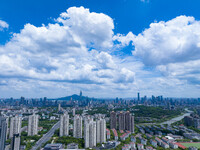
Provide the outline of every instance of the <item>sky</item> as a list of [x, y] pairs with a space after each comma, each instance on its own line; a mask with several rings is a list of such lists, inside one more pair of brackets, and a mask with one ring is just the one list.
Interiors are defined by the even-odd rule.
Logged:
[[0, 97], [3, 98], [24, 96], [28, 98], [43, 97], [55, 98], [69, 95], [83, 91], [83, 95], [102, 98], [111, 97], [136, 97], [137, 92], [141, 92], [141, 96], [162, 95], [165, 97], [200, 97], [200, 14], [199, 10], [200, 0], [108, 0], [41, 0], [5, 0], [0, 2]]

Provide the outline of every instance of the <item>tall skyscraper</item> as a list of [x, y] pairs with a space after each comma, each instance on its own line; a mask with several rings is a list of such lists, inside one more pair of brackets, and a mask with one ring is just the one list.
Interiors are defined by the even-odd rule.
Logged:
[[139, 92], [137, 93], [138, 101], [140, 101], [140, 93]]
[[117, 117], [116, 112], [112, 111], [110, 114], [110, 128], [113, 129], [117, 129]]
[[16, 117], [12, 117], [10, 121], [10, 129], [9, 138], [11, 138], [15, 135], [13, 134], [19, 134], [20, 136], [21, 132], [21, 126], [22, 118], [18, 116], [14, 116]]
[[82, 138], [82, 117], [79, 115], [75, 115], [74, 118], [73, 133], [73, 137], [78, 138]]
[[69, 134], [69, 116], [67, 112], [65, 112], [62, 116], [61, 114], [60, 121], [60, 137], [64, 136], [68, 136]]
[[45, 107], [47, 104], [47, 97], [44, 97], [43, 104]]
[[85, 148], [91, 148], [96, 146], [96, 123], [97, 122], [93, 121], [93, 119], [86, 119], [84, 122], [84, 136], [85, 144]]
[[96, 143], [105, 143], [106, 141], [106, 123], [105, 119], [100, 119], [96, 121]]
[[22, 105], [26, 104], [25, 98], [23, 97], [21, 97], [20, 102], [20, 104], [24, 104]]
[[82, 100], [82, 91], [80, 91], [80, 100]]
[[18, 134], [14, 134], [11, 140], [11, 150], [19, 150], [20, 148], [20, 135]]
[[39, 134], [38, 133], [38, 128], [39, 116], [35, 114], [31, 115], [28, 117], [28, 136], [31, 136]]
[[6, 135], [7, 133], [6, 134], [7, 128], [6, 118], [5, 118], [1, 116], [0, 117], [0, 150], [5, 150]]
[[125, 113], [121, 111], [118, 115], [118, 122], [119, 130], [125, 130]]

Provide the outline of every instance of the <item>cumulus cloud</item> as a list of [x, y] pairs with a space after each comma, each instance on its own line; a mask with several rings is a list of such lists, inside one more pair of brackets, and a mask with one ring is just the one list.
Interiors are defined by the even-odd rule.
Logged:
[[[48, 83], [51, 82], [61, 84], [66, 86], [65, 83], [72, 84], [76, 84], [113, 86], [119, 84], [132, 84], [134, 81], [134, 72], [119, 65], [120, 61], [105, 50], [112, 48], [113, 43], [112, 42], [114, 25], [113, 24], [113, 20], [108, 16], [104, 14], [91, 12], [89, 10], [82, 7], [71, 7], [60, 15], [53, 24], [43, 25], [40, 28], [31, 24], [26, 24], [22, 30], [18, 33], [14, 33], [12, 38], [7, 44], [0, 46], [0, 80], [3, 79], [9, 81], [14, 79], [18, 80], [17, 85], [22, 86], [22, 81], [34, 83], [33, 80], [43, 83], [44, 86], [44, 82]], [[14, 82], [6, 82], [10, 84]], [[47, 84], [51, 86], [53, 84]]]
[[195, 20], [194, 17], [180, 16], [166, 22], [162, 21], [157, 23], [154, 23], [150, 24], [150, 28], [147, 29], [133, 39], [133, 43], [135, 47], [135, 51], [133, 51], [133, 55], [140, 57], [146, 65], [161, 65], [171, 63], [180, 62], [184, 62], [186, 61], [199, 59], [200, 55], [200, 21]]
[[59, 18], [57, 18], [57, 21], [61, 23], [65, 26], [68, 26], [73, 33], [74, 36], [79, 38], [86, 44], [92, 46], [103, 47], [107, 48], [112, 46], [112, 39], [114, 26], [112, 18], [102, 13], [100, 13], [90, 12], [89, 9], [85, 9], [84, 7], [81, 7], [77, 9], [77, 7], [72, 7], [68, 9], [67, 10], [67, 11], [61, 14]]
[[163, 21], [151, 23], [149, 28], [145, 29], [143, 32], [138, 35], [134, 35], [131, 31], [126, 35], [118, 34], [112, 38], [119, 42], [118, 46], [124, 47], [132, 43], [133, 47], [136, 48], [132, 52], [133, 56], [140, 59], [147, 67], [154, 68], [161, 73], [161, 75], [166, 79], [163, 81], [168, 81], [171, 86], [174, 85], [169, 81], [182, 81], [186, 84], [192, 84], [190, 85], [200, 86], [200, 71], [198, 66], [200, 65], [200, 22], [193, 17], [183, 16], [179, 16], [169, 21]]
[[9, 26], [10, 25], [6, 22], [2, 20], [0, 20], [0, 31], [1, 31], [8, 28]]

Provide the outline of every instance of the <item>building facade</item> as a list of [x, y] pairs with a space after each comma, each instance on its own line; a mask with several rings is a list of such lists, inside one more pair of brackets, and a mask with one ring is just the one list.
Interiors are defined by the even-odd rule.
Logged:
[[4, 150], [5, 148], [6, 137], [7, 131], [7, 127], [6, 118], [5, 118], [1, 116], [0, 117], [0, 150]]
[[100, 119], [96, 121], [96, 135], [97, 135], [96, 139], [97, 143], [105, 143], [106, 141], [106, 123], [105, 119]]
[[73, 137], [78, 138], [82, 138], [82, 117], [79, 115], [75, 115], [74, 118], [73, 133]]
[[85, 148], [91, 148], [96, 146], [96, 123], [97, 122], [93, 121], [93, 119], [86, 119], [84, 122], [84, 136], [85, 144]]
[[64, 136], [68, 136], [69, 134], [69, 116], [67, 112], [65, 113], [62, 115], [61, 114], [60, 121], [60, 135], [59, 133], [60, 137]]
[[10, 127], [9, 138], [11, 139], [14, 135], [15, 134], [19, 134], [20, 136], [21, 132], [21, 128], [22, 118], [18, 116], [14, 116], [16, 117], [12, 117], [10, 121]]
[[110, 129], [117, 129], [117, 117], [116, 112], [112, 111], [110, 114]]
[[38, 134], [38, 130], [39, 116], [35, 114], [31, 115], [28, 117], [28, 136], [33, 136]]

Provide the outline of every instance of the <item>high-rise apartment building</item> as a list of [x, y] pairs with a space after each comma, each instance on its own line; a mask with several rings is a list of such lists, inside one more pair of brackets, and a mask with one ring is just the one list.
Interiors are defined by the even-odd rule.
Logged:
[[67, 112], [64, 113], [64, 114], [60, 116], [60, 137], [64, 136], [68, 136], [69, 134], [69, 116]]
[[38, 134], [38, 130], [39, 116], [35, 114], [31, 115], [28, 117], [28, 136], [33, 136]]
[[105, 119], [100, 119], [96, 121], [96, 143], [105, 143], [106, 141], [106, 123]]
[[1, 116], [0, 117], [0, 150], [5, 150], [5, 144], [6, 140], [7, 128], [6, 118], [5, 118]]
[[113, 129], [117, 129], [117, 126], [119, 130], [123, 130], [132, 131], [130, 132], [134, 133], [134, 115], [132, 115], [129, 111], [125, 112], [122, 111], [117, 113], [113, 111], [110, 114], [110, 128]]
[[119, 130], [125, 130], [125, 113], [121, 111], [118, 115], [118, 124]]
[[116, 112], [112, 111], [110, 114], [110, 128], [113, 129], [117, 129], [117, 117]]
[[72, 113], [74, 117], [76, 113], [76, 109], [74, 108], [73, 107], [72, 112]]
[[131, 115], [129, 111], [128, 110], [125, 114], [125, 129], [129, 131], [131, 131]]
[[93, 119], [86, 119], [84, 122], [84, 136], [85, 144], [85, 148], [91, 148], [96, 146], [96, 123], [97, 122], [93, 121]]
[[58, 104], [58, 112], [62, 111], [61, 110], [61, 104]]
[[8, 139], [9, 131], [8, 124], [9, 126], [9, 117], [7, 117], [6, 120], [6, 126], [7, 124], [6, 131], [6, 141]]
[[82, 117], [79, 115], [75, 115], [74, 118], [73, 133], [73, 137], [78, 138], [82, 138]]
[[14, 116], [16, 117], [12, 117], [10, 121], [10, 129], [9, 138], [11, 138], [15, 135], [13, 134], [19, 134], [20, 136], [21, 132], [21, 126], [22, 118], [18, 116]]
[[135, 126], [134, 119], [134, 115], [131, 115], [131, 125], [130, 130], [133, 134], [135, 131], [135, 129], [134, 124]]

